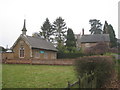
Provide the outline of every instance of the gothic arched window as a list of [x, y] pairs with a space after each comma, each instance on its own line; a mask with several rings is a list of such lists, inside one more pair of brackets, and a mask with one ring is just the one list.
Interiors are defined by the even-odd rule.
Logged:
[[20, 58], [24, 58], [24, 53], [25, 55], [24, 48], [22, 47], [20, 47], [20, 51], [19, 54]]

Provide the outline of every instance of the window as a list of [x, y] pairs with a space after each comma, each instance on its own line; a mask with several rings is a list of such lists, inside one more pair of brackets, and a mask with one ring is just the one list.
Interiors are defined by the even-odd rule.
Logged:
[[24, 58], [24, 53], [25, 55], [24, 50], [24, 48], [22, 46], [20, 49], [20, 53], [19, 54], [20, 58]]

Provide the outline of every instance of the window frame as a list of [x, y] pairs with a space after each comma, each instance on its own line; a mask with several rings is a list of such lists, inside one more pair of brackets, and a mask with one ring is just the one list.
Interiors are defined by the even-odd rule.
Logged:
[[[19, 58], [24, 58], [25, 56], [25, 51], [24, 47], [20, 47], [19, 50]], [[21, 53], [22, 53], [22, 54], [21, 55]]]

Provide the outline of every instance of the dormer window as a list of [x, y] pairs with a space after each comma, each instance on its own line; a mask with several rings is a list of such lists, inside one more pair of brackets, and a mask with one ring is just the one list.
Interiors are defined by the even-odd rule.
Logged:
[[22, 47], [20, 47], [19, 54], [20, 58], [24, 58], [24, 53], [25, 55], [24, 48]]

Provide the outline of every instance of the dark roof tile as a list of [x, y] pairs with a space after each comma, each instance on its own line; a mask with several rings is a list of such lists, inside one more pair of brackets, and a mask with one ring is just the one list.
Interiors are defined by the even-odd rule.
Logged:
[[110, 41], [109, 34], [95, 34], [91, 35], [83, 35], [80, 40], [82, 44], [83, 43], [86, 43], [89, 42], [87, 43], [92, 42], [100, 42], [104, 41], [109, 42]]

